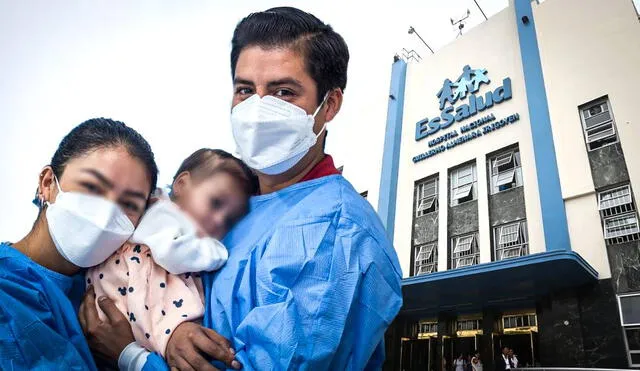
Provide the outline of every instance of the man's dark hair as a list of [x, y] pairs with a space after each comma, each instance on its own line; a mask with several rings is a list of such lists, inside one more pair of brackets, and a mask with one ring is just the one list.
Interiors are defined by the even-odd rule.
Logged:
[[343, 38], [329, 26], [313, 15], [292, 7], [277, 7], [262, 12], [252, 13], [239, 22], [234, 32], [232, 40], [231, 63], [232, 78], [235, 77], [235, 72], [238, 59], [241, 52], [245, 47], [256, 46], [267, 48], [290, 47], [301, 53], [305, 61], [307, 71], [312, 78], [316, 82], [318, 95], [317, 99], [319, 105], [326, 93], [332, 89], [339, 88], [344, 91], [347, 81], [347, 69], [349, 58], [348, 48]]
[[121, 122], [106, 118], [95, 118], [86, 121], [75, 127], [63, 138], [52, 158], [50, 165], [55, 175], [61, 178], [67, 163], [74, 158], [80, 157], [99, 149], [123, 146], [131, 156], [141, 161], [145, 168], [151, 184], [149, 194], [156, 188], [158, 169], [150, 145], [138, 132]]

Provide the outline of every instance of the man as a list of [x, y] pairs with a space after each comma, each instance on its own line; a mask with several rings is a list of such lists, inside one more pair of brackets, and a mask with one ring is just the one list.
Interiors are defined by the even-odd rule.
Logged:
[[[249, 15], [237, 25], [232, 39], [231, 65], [234, 87], [231, 121], [235, 140], [242, 158], [258, 175], [261, 195], [252, 199], [249, 213], [224, 240], [229, 250], [229, 261], [218, 273], [202, 275], [206, 298], [203, 325], [215, 332], [187, 322], [175, 329], [167, 347], [167, 364], [178, 369], [213, 369], [200, 354], [204, 353], [235, 368], [267, 370], [379, 369], [384, 359], [383, 335], [402, 305], [400, 282], [401, 272], [396, 255], [374, 210], [337, 171], [330, 156], [324, 153], [326, 126], [339, 112], [347, 79], [348, 49], [342, 37], [314, 16], [294, 8], [283, 7]], [[146, 369], [161, 368], [158, 356], [147, 357]], [[220, 340], [220, 335], [230, 340], [230, 344]]]
[[509, 370], [513, 368], [514, 368], [514, 366], [511, 362], [509, 358], [509, 356], [510, 348], [507, 346], [503, 346], [501, 351], [501, 355], [498, 356], [496, 360], [496, 371], [500, 371]]

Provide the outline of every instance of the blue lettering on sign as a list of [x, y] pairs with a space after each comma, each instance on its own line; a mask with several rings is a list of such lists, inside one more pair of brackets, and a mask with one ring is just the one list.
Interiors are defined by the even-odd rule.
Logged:
[[[429, 144], [430, 147], [440, 145], [428, 151], [413, 157], [413, 162], [416, 163], [434, 156], [447, 150], [495, 131], [514, 123], [519, 120], [519, 114], [515, 113], [496, 122], [495, 116], [492, 114], [475, 121], [470, 124], [466, 125], [460, 129], [461, 135], [455, 130], [430, 141]], [[444, 144], [440, 143], [447, 142]]]

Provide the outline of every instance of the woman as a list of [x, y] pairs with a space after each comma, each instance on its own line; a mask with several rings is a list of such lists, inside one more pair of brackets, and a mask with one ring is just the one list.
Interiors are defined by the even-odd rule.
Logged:
[[474, 355], [471, 359], [471, 363], [472, 371], [483, 371], [483, 365], [480, 359], [480, 354], [477, 350]]
[[[76, 314], [74, 302], [79, 303], [84, 287], [81, 269], [100, 263], [122, 245], [133, 232], [146, 207], [149, 196], [156, 185], [158, 171], [151, 148], [141, 135], [121, 122], [101, 118], [87, 121], [74, 128], [61, 142], [49, 165], [40, 172], [35, 203], [41, 209], [30, 232], [18, 242], [0, 244], [0, 369], [39, 369], [92, 370], [96, 368]], [[134, 338], [124, 336], [121, 342], [110, 343], [102, 352], [118, 355]], [[119, 333], [126, 333], [127, 323], [122, 324], [121, 315], [116, 322], [106, 323]], [[115, 307], [105, 306], [105, 314], [114, 313]]]
[[460, 353], [459, 357], [455, 360], [453, 365], [455, 371], [465, 371], [467, 364], [467, 362], [465, 358], [463, 353]]

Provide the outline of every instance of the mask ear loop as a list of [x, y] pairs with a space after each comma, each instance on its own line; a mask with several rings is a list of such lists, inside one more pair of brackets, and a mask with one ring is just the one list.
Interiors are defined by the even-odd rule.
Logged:
[[[58, 189], [58, 195], [65, 193], [65, 192], [62, 191], [59, 181], [56, 175], [54, 173], [54, 180]], [[40, 202], [41, 202], [41, 209], [44, 208], [44, 205], [47, 205], [51, 203], [49, 201], [45, 201], [43, 197], [42, 198]]]
[[[317, 108], [313, 115], [314, 120], [320, 110], [326, 102], [328, 100], [329, 92], [327, 92], [324, 97], [321, 103]], [[316, 136], [316, 140], [325, 130], [327, 125], [327, 122], [325, 122], [322, 128]]]

